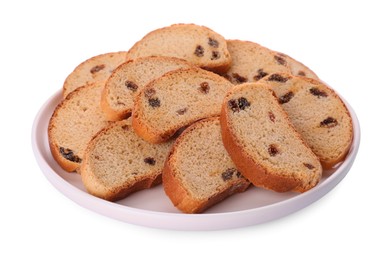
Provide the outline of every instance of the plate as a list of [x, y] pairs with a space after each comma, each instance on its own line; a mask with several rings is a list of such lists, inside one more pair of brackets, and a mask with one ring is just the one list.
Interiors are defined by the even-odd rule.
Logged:
[[47, 129], [50, 118], [55, 108], [62, 98], [60, 90], [46, 101], [37, 114], [32, 129], [32, 148], [39, 166], [50, 183], [63, 194], [81, 206], [108, 217], [133, 224], [157, 228], [180, 230], [215, 230], [235, 228], [259, 224], [286, 216], [307, 206], [321, 198], [336, 186], [346, 175], [350, 169], [356, 157], [360, 141], [360, 126], [355, 113], [349, 104], [344, 100], [352, 116], [354, 131], [354, 139], [349, 153], [344, 161], [331, 170], [325, 171], [322, 179], [316, 187], [302, 194], [290, 192], [284, 193], [278, 193], [254, 187], [249, 188], [246, 192], [234, 195], [230, 197], [201, 214], [184, 214], [177, 210], [165, 194], [162, 185], [134, 193], [128, 197], [114, 203], [106, 201], [88, 194], [83, 186], [80, 175], [76, 173], [68, 173], [61, 169], [52, 157], [48, 142]]

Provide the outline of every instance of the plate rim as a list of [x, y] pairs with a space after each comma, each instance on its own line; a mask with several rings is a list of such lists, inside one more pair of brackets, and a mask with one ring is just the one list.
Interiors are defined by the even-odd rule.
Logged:
[[39, 167], [45, 176], [52, 185], [65, 196], [81, 206], [95, 212], [108, 217], [132, 224], [150, 227], [177, 230], [216, 230], [236, 228], [260, 224], [286, 216], [301, 209], [310, 205], [325, 195], [330, 191], [344, 178], [351, 168], [356, 157], [359, 149], [361, 133], [359, 121], [355, 112], [348, 102], [340, 95], [339, 95], [346, 106], [351, 116], [353, 124], [353, 138], [350, 150], [345, 161], [341, 164], [335, 172], [320, 184], [308, 191], [288, 199], [260, 207], [241, 210], [218, 213], [211, 213], [191, 214], [155, 211], [131, 207], [108, 201], [98, 198], [79, 189], [61, 177], [57, 172], [53, 170], [45, 159], [42, 152], [39, 148], [38, 127], [42, 122], [44, 113], [53, 102], [61, 98], [62, 89], [51, 95], [40, 108], [34, 119], [31, 132], [31, 142], [34, 155]]

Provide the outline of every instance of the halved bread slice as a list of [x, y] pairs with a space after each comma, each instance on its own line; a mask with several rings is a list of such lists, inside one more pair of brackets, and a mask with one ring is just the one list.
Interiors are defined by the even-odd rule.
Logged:
[[94, 135], [108, 124], [100, 107], [101, 92], [105, 84], [100, 82], [90, 85], [78, 88], [69, 94], [56, 108], [50, 120], [48, 128], [49, 143], [52, 155], [62, 168], [69, 172], [76, 171], [79, 167], [83, 159], [83, 155], [87, 144]]
[[166, 56], [184, 59], [199, 67], [217, 72], [225, 72], [229, 67], [231, 62], [231, 58], [227, 48], [225, 39], [221, 35], [206, 27], [193, 24], [175, 24], [170, 26], [161, 28], [148, 33], [129, 50], [127, 55], [127, 59], [133, 59], [146, 56]]
[[136, 191], [154, 186], [161, 183], [161, 175], [163, 166], [170, 149], [173, 142], [168, 142], [161, 144], [151, 144], [138, 137], [134, 132], [131, 125], [131, 118], [121, 121], [113, 122], [108, 126], [100, 131], [88, 144], [80, 170], [82, 181], [88, 192], [93, 195], [109, 201], [115, 201], [123, 198]]
[[130, 116], [134, 105], [134, 98], [147, 83], [161, 76], [167, 72], [181, 68], [185, 68], [192, 67], [192, 64], [181, 59], [170, 57], [150, 56], [128, 61], [122, 64], [117, 68], [113, 72], [106, 82], [102, 95], [102, 99], [101, 102], [103, 111], [105, 114], [107, 119], [113, 121], [124, 119]]
[[232, 84], [224, 78], [211, 72], [193, 67], [195, 68], [181, 69], [169, 72], [161, 77], [151, 82], [142, 90], [136, 98], [133, 113], [133, 126], [137, 134], [147, 141], [154, 143], [160, 143], [165, 141], [174, 135], [176, 131], [191, 124], [196, 121], [205, 118], [219, 115], [223, 99]]
[[273, 74], [264, 78], [264, 82], [268, 83], [278, 98], [279, 102], [287, 113], [293, 125], [308, 145], [319, 158], [324, 168], [330, 168], [344, 159], [349, 150], [353, 137], [353, 129], [351, 117], [345, 105], [338, 95], [333, 90], [322, 83], [316, 80], [298, 76], [294, 76], [286, 74]]
[[231, 195], [236, 193], [245, 191], [251, 183], [240, 174], [229, 156], [222, 143], [220, 122], [218, 117], [213, 117], [196, 122], [186, 129], [176, 140], [163, 169], [163, 186], [166, 193], [176, 207], [186, 213], [200, 213]]
[[111, 74], [114, 69], [126, 60], [126, 56], [127, 52], [122, 51], [118, 52], [112, 52], [98, 55], [90, 58], [86, 60], [77, 66], [67, 77], [63, 85], [63, 96], [64, 98], [71, 92], [77, 88], [86, 85], [101, 81], [104, 82]]
[[222, 139], [225, 147], [240, 172], [256, 186], [281, 192], [292, 190], [300, 192], [306, 191], [314, 187], [319, 181], [322, 175], [322, 168], [319, 160], [302, 139], [290, 122], [286, 113], [279, 104], [272, 90], [265, 83], [245, 83], [234, 87], [226, 96], [222, 106], [221, 119]]

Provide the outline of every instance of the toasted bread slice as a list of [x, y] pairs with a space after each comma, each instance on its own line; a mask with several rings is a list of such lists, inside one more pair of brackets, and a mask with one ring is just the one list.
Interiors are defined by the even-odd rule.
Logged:
[[312, 188], [320, 181], [322, 174], [322, 168], [319, 160], [298, 134], [290, 122], [286, 113], [279, 104], [272, 90], [265, 83], [245, 83], [234, 87], [226, 96], [223, 103], [221, 117], [222, 139], [225, 147], [240, 172], [256, 186], [282, 192], [293, 190], [303, 192]]

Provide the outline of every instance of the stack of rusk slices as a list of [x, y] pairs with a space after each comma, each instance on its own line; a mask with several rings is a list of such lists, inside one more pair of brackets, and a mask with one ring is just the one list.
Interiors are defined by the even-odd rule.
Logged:
[[272, 50], [253, 42], [227, 39], [207, 27], [191, 24], [175, 24], [148, 33], [128, 50], [97, 55], [83, 62], [67, 77], [63, 86], [63, 99], [53, 113], [48, 126], [49, 143], [53, 157], [65, 171], [79, 173], [86, 189], [90, 194], [109, 201], [120, 200], [139, 190], [162, 184], [165, 192], [176, 208], [186, 213], [200, 213], [233, 194], [247, 190], [251, 185], [279, 192], [293, 191], [304, 192], [316, 186], [322, 178], [323, 169], [330, 169], [344, 160], [350, 148], [353, 136], [352, 121], [346, 106], [334, 90], [322, 83], [314, 72], [288, 55]]

